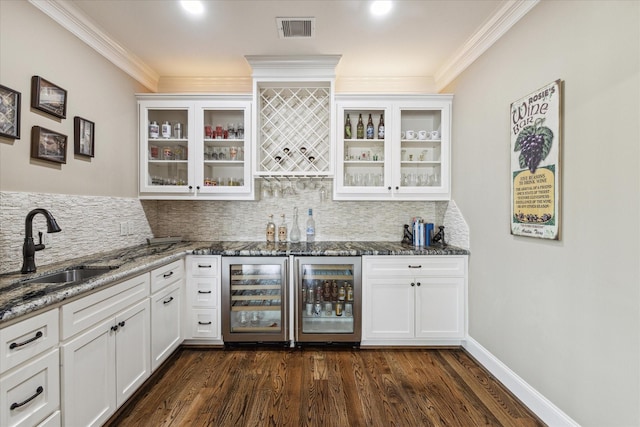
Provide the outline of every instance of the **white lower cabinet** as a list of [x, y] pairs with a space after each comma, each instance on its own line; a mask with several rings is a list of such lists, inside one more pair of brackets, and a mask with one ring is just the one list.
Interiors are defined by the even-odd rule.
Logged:
[[466, 277], [467, 261], [465, 256], [363, 256], [363, 330], [362, 345], [460, 345], [466, 334]]
[[152, 358], [151, 363], [152, 370], [155, 371], [180, 344], [182, 339], [181, 328], [181, 308], [182, 281], [181, 280], [154, 294], [151, 298], [151, 329], [152, 333], [151, 342], [151, 354]]
[[[61, 310], [63, 330], [61, 335], [68, 336], [64, 329], [65, 324], [74, 325], [78, 322], [65, 322], [65, 319], [77, 318], [78, 313], [85, 312], [89, 313], [91, 306], [101, 307], [101, 320], [61, 343], [62, 383], [62, 402], [63, 424], [70, 426], [91, 426], [103, 424], [133, 393], [150, 376], [150, 312], [148, 295], [150, 282], [149, 274], [144, 274], [107, 289], [64, 305]], [[128, 300], [126, 308], [122, 308], [123, 302], [122, 295], [132, 294], [146, 296], [140, 300]]]
[[197, 344], [222, 344], [222, 340], [220, 320], [220, 290], [221, 273], [220, 266], [221, 256], [207, 256], [193, 255], [186, 258], [186, 268], [187, 272], [186, 285], [186, 298], [184, 319], [185, 323], [184, 334], [186, 343]]
[[38, 425], [51, 415], [58, 410], [60, 401], [59, 378], [59, 352], [57, 348], [31, 360], [17, 369], [9, 372], [0, 378], [0, 427], [12, 427], [16, 426], [25, 427]]

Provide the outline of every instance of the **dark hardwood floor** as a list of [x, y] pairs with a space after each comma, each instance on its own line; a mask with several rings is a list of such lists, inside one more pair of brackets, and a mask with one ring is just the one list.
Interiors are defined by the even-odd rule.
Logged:
[[196, 349], [182, 348], [108, 424], [114, 426], [415, 426], [544, 426], [537, 418], [464, 351], [459, 349], [327, 349], [320, 348], [290, 349]]

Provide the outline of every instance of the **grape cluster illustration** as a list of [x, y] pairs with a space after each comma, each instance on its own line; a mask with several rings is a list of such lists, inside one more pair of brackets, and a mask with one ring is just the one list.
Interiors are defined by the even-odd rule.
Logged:
[[528, 168], [532, 174], [534, 173], [542, 160], [546, 158], [551, 148], [553, 137], [553, 132], [547, 127], [542, 126], [544, 119], [537, 119], [534, 125], [525, 127], [518, 135], [515, 145], [514, 151], [520, 151], [519, 164], [521, 168]]

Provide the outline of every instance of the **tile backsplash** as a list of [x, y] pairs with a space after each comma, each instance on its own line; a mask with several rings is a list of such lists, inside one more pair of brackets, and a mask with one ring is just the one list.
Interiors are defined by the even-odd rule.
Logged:
[[[356, 241], [398, 241], [402, 239], [403, 224], [408, 224], [415, 215], [440, 225], [446, 225], [447, 244], [469, 248], [469, 234], [467, 225], [454, 202], [333, 201], [327, 200], [320, 202], [319, 191], [305, 189], [292, 196], [253, 201], [197, 201], [139, 200], [135, 198], [11, 192], [0, 192], [0, 273], [18, 271], [22, 264], [22, 248], [25, 232], [25, 217], [33, 208], [44, 208], [51, 212], [62, 229], [60, 233], [50, 234], [52, 243], [45, 249], [36, 253], [36, 266], [145, 243], [148, 237], [180, 236], [187, 240], [209, 241], [214, 240], [248, 241], [263, 240], [269, 215], [273, 214], [275, 224], [281, 223], [280, 214], [285, 213], [287, 226], [291, 229], [294, 206], [298, 208], [298, 224], [304, 241], [304, 229], [308, 208], [312, 208], [317, 230], [315, 240]], [[35, 215], [33, 233], [37, 241], [38, 230], [46, 230], [45, 216]], [[129, 234], [121, 235], [121, 223], [125, 224]]]

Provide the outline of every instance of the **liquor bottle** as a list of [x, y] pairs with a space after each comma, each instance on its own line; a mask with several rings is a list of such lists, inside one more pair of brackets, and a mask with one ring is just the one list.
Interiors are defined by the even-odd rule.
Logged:
[[278, 241], [282, 243], [286, 242], [288, 233], [287, 227], [285, 219], [285, 214], [281, 214], [282, 221], [278, 228]]
[[354, 298], [353, 287], [349, 284], [346, 282], [345, 281], [346, 287], [346, 301], [353, 302]]
[[315, 222], [312, 214], [312, 210], [313, 209], [309, 208], [308, 213], [308, 217], [306, 223], [306, 241], [309, 242], [314, 242], [315, 240], [315, 236], [316, 232], [315, 227]]
[[352, 137], [352, 129], [349, 114], [347, 114], [347, 116], [345, 124], [345, 139], [351, 139]]
[[338, 301], [344, 302], [346, 297], [346, 290], [344, 286], [340, 286], [338, 292]]
[[368, 121], [366, 129], [366, 134], [367, 139], [373, 139], [374, 135], [374, 125], [373, 123], [371, 114], [369, 114]]
[[378, 127], [378, 139], [384, 139], [385, 135], [385, 128], [383, 115], [381, 113]]
[[292, 243], [296, 243], [300, 241], [300, 230], [298, 224], [298, 211], [297, 207], [294, 207], [294, 214], [293, 219], [292, 228], [290, 232], [290, 240]]
[[360, 114], [359, 117], [357, 127], [357, 139], [363, 139], [364, 137], [364, 125], [362, 119], [362, 114]]
[[273, 215], [269, 215], [269, 221], [267, 225], [266, 232], [266, 239], [267, 243], [274, 243], [275, 241], [275, 237], [276, 227], [273, 221]]

